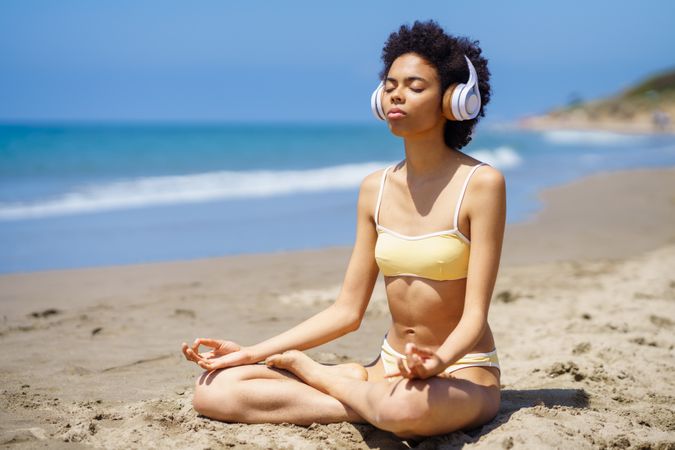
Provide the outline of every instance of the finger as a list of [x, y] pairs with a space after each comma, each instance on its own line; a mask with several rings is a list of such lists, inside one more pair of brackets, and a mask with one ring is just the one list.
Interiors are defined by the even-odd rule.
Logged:
[[198, 364], [203, 368], [210, 371], [227, 368], [232, 366], [232, 364], [227, 361], [200, 361]]
[[401, 358], [397, 358], [397, 365], [400, 373], [402, 377], [410, 378], [410, 372], [406, 366], [405, 367], [404, 360]]
[[413, 362], [412, 365], [409, 365], [410, 372], [411, 374], [411, 378], [420, 378], [424, 369], [424, 368], [423, 364], [420, 358], [416, 355], [412, 355]]
[[278, 360], [280, 355], [279, 354], [275, 354], [267, 357], [264, 361], [265, 365], [269, 367], [272, 366], [274, 366], [277, 361]]
[[407, 343], [405, 348], [405, 352], [407, 368], [412, 372], [417, 364], [413, 351], [415, 347], [415, 345], [411, 343]]
[[420, 347], [413, 343], [408, 343], [405, 349], [410, 351], [406, 351], [406, 354], [415, 355], [423, 359], [427, 359], [431, 356], [435, 354], [435, 353], [427, 349]]
[[189, 348], [189, 346], [185, 343], [183, 343], [181, 347], [182, 352], [187, 360], [191, 360], [191, 358], [187, 351]]
[[213, 348], [217, 348], [221, 346], [223, 342], [223, 341], [218, 340], [209, 338], [200, 338], [195, 341], [195, 342], [205, 346]]
[[203, 361], [204, 361], [204, 357], [203, 359], [200, 354], [196, 353], [191, 349], [188, 348], [187, 352], [191, 357], [194, 362]]
[[182, 348], [183, 353], [187, 360], [191, 361], [196, 362], [196, 357], [195, 359], [194, 354], [190, 348], [186, 343], [183, 343]]
[[420, 347], [419, 347], [415, 345], [413, 348], [413, 352], [417, 354], [426, 357], [430, 357], [432, 356], [436, 353], [432, 351], [431, 350]]
[[211, 371], [221, 368], [215, 363], [211, 361], [204, 360], [200, 360], [196, 362], [200, 367], [206, 370]]
[[410, 374], [410, 378], [423, 378], [426, 373], [426, 369], [424, 366], [424, 358], [417, 353], [421, 350], [417, 345], [413, 343], [408, 343], [405, 348], [406, 352], [406, 358], [407, 366], [409, 370]]
[[414, 358], [416, 362], [412, 369], [411, 370], [415, 375], [416, 377], [420, 378], [424, 378], [427, 372], [426, 368], [423, 361], [419, 356], [415, 355], [412, 357]]
[[191, 348], [193, 352], [197, 354], [199, 353], [200, 339], [195, 339], [195, 340], [193, 343]]
[[212, 359], [202, 359], [199, 364], [203, 368], [207, 370], [213, 370], [222, 369], [242, 364], [241, 355], [233, 354], [229, 354]]
[[202, 353], [199, 355], [204, 359], [213, 359], [217, 357], [218, 357], [213, 351], [210, 351]]
[[202, 345], [213, 349], [218, 348], [221, 344], [221, 342], [215, 339], [207, 338], [198, 338], [194, 341], [192, 349], [195, 353], [199, 355], [199, 347]]

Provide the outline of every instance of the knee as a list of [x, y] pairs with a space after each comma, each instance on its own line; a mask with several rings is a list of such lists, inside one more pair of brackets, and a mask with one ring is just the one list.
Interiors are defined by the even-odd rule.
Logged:
[[498, 414], [500, 409], [500, 396], [498, 392], [497, 395], [489, 398], [484, 406], [481, 411], [478, 421], [480, 425], [489, 422], [495, 418]]
[[227, 376], [220, 374], [205, 372], [196, 379], [192, 403], [194, 409], [198, 414], [215, 419], [222, 420], [228, 420], [233, 419], [236, 408], [233, 407], [237, 380]]
[[421, 435], [420, 431], [428, 418], [430, 413], [429, 405], [421, 400], [420, 396], [414, 395], [397, 395], [388, 397], [378, 405], [377, 424], [378, 428], [389, 431], [400, 437], [411, 437]]
[[197, 413], [207, 416], [212, 400], [212, 391], [206, 383], [208, 376], [208, 372], [205, 372], [196, 379], [195, 384], [192, 402], [193, 407]]

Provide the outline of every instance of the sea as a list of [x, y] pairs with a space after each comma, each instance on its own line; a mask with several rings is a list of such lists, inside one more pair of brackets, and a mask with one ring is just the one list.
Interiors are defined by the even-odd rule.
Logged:
[[[403, 140], [392, 135], [384, 124], [115, 124], [111, 123], [25, 124], [0, 124], [0, 274], [218, 257], [229, 255], [354, 245], [358, 188], [365, 175], [405, 158]], [[507, 224], [528, 220], [542, 207], [538, 191], [598, 172], [675, 165], [675, 135], [635, 135], [596, 131], [525, 131], [509, 126], [479, 126], [470, 144], [460, 150], [503, 171], [507, 185]]]

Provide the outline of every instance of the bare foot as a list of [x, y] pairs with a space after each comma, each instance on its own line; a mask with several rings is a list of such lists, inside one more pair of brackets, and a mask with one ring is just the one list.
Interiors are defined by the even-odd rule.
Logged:
[[367, 373], [365, 368], [354, 363], [345, 364], [337, 366], [325, 366], [316, 362], [302, 352], [295, 350], [290, 350], [280, 354], [270, 355], [265, 361], [266, 365], [290, 371], [308, 384], [324, 392], [327, 392], [327, 386], [330, 382], [330, 378], [335, 376], [342, 377], [356, 378], [363, 380], [367, 379]]
[[367, 381], [368, 377], [368, 373], [366, 369], [361, 365], [357, 363], [345, 363], [341, 364], [332, 366], [324, 366], [329, 370], [333, 371], [338, 374], [345, 377], [356, 379], [364, 381]]

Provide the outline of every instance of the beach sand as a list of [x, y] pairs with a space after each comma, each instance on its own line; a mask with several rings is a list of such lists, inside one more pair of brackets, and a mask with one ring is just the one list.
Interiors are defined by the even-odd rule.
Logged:
[[[126, 448], [407, 448], [408, 444], [371, 426], [345, 423], [311, 426], [226, 424], [200, 417], [191, 409], [192, 383], [201, 370], [181, 357], [180, 344], [199, 336], [226, 338], [247, 345], [281, 332], [324, 308], [337, 297], [352, 248], [337, 247], [308, 251], [237, 256], [168, 263], [0, 275], [1, 337], [0, 444], [10, 448], [74, 448], [85, 447]], [[541, 193], [544, 209], [529, 222], [507, 226], [502, 262], [489, 315], [502, 362], [502, 406], [497, 418], [480, 428], [427, 439], [411, 446], [418, 448], [675, 448], [675, 168], [600, 173]], [[381, 276], [360, 330], [306, 353], [322, 362], [373, 361], [389, 322]]]

